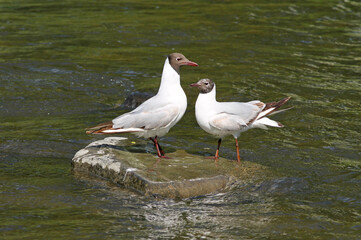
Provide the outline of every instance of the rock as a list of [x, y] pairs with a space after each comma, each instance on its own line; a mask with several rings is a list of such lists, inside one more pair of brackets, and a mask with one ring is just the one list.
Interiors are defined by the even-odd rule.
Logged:
[[131, 110], [136, 108], [137, 107], [145, 101], [151, 97], [155, 95], [154, 94], [145, 92], [140, 92], [136, 91], [136, 92], [131, 93], [119, 107], [119, 108], [127, 110]]
[[102, 178], [137, 192], [143, 195], [170, 198], [187, 198], [228, 190], [240, 183], [248, 182], [254, 180], [256, 175], [264, 174], [262, 171], [263, 167], [254, 163], [244, 162], [240, 165], [235, 161], [220, 159], [217, 165], [212, 159], [207, 159], [202, 156], [193, 155], [189, 154], [184, 151], [177, 151], [166, 155], [172, 159], [159, 159], [156, 155], [144, 152], [144, 145], [136, 145], [125, 138], [119, 137], [109, 137], [102, 140], [96, 141], [77, 152], [72, 160], [72, 165], [73, 171], [85, 173]]

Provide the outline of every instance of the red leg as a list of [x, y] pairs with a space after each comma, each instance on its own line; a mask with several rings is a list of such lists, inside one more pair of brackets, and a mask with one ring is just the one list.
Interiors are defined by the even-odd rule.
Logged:
[[156, 135], [154, 139], [150, 137], [149, 139], [152, 140], [156, 148], [158, 157], [163, 158], [168, 158], [165, 155], [165, 154], [158, 142], [157, 137]]
[[222, 139], [221, 138], [218, 140], [218, 144], [216, 152], [214, 157], [205, 157], [207, 158], [211, 158], [215, 160], [216, 161], [218, 161], [219, 157], [219, 151]]
[[239, 147], [237, 138], [235, 138], [236, 144], [237, 158], [237, 160], [240, 164], [240, 160]]
[[222, 139], [221, 138], [218, 140], [218, 144], [215, 156], [215, 158], [214, 156], [215, 160], [218, 160], [219, 158], [219, 151]]
[[157, 141], [156, 137], [154, 140], [151, 136], [149, 139], [153, 141], [154, 145], [156, 148], [158, 157], [162, 157], [162, 155], [160, 151], [159, 146], [157, 142]]
[[158, 146], [160, 152], [163, 157], [165, 154], [165, 153], [161, 147], [157, 139], [157, 136], [155, 136], [155, 140]]

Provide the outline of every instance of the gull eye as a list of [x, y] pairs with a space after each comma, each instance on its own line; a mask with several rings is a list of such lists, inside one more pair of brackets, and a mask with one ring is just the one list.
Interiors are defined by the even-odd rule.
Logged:
[[177, 57], [176, 60], [177, 61], [179, 61], [183, 59], [181, 57]]

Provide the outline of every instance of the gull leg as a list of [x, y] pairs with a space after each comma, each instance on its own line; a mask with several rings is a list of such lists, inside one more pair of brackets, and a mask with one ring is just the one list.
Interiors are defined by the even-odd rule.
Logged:
[[156, 148], [158, 157], [163, 158], [168, 158], [165, 155], [164, 151], [163, 150], [159, 144], [157, 138], [157, 137], [156, 135], [154, 139], [150, 137], [149, 139], [152, 140]]
[[221, 138], [218, 140], [218, 144], [217, 149], [215, 155], [211, 157], [212, 156], [206, 157], [205, 158], [211, 159], [210, 158], [215, 160], [215, 162], [217, 162], [219, 158], [219, 150], [221, 143], [222, 139]]
[[148, 138], [153, 141], [152, 142], [154, 143], [155, 149], [156, 147], [158, 157], [162, 157], [161, 151], [160, 150], [159, 145], [157, 141], [157, 138], [153, 139], [152, 137]]
[[155, 140], [158, 146], [160, 152], [163, 157], [165, 154], [165, 153], [161, 147], [157, 139], [157, 136], [155, 136]]
[[240, 157], [239, 150], [239, 146], [237, 138], [235, 138], [236, 144], [237, 158], [237, 160], [240, 164]]
[[219, 150], [221, 143], [222, 139], [221, 138], [218, 140], [218, 144], [216, 152], [214, 159], [217, 161], [219, 158]]

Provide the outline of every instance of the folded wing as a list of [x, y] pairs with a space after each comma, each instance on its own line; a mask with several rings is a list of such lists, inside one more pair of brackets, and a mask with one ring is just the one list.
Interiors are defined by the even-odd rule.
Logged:
[[223, 102], [218, 103], [217, 108], [221, 111], [209, 120], [210, 125], [220, 130], [231, 131], [236, 131], [246, 127], [254, 120], [263, 109], [263, 103], [259, 101], [253, 101], [248, 103], [230, 102]]
[[237, 131], [242, 129], [243, 128], [247, 127], [247, 124], [238, 116], [233, 114], [225, 113], [220, 113], [211, 118], [209, 122], [210, 125], [215, 128], [222, 131]]
[[178, 117], [179, 113], [179, 109], [176, 105], [172, 104], [167, 104], [167, 105], [147, 111], [133, 111], [122, 115], [112, 120], [113, 128], [118, 129], [126, 129], [130, 128], [134, 129], [136, 128], [146, 130], [150, 130], [150, 129], [154, 130], [166, 127], [172, 123]]

